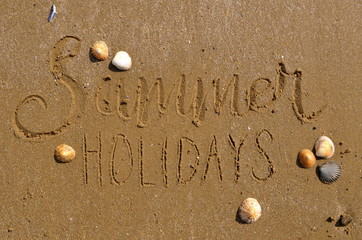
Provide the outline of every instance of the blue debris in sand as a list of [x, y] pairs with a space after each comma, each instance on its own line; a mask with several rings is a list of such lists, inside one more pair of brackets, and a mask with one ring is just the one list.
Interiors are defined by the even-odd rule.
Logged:
[[56, 10], [56, 6], [53, 4], [50, 10], [50, 12], [48, 18], [48, 22], [50, 22], [55, 18], [57, 14]]

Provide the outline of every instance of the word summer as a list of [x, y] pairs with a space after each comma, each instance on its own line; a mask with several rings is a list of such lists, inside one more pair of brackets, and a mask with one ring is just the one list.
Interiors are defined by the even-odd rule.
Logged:
[[[261, 129], [255, 136], [247, 135], [242, 137], [229, 134], [222, 136], [211, 135], [209, 140], [197, 142], [188, 137], [177, 137], [170, 138], [164, 137], [159, 142], [141, 136], [131, 139], [123, 134], [117, 134], [109, 141], [105, 140], [100, 131], [97, 135], [83, 134], [82, 149], [83, 181], [84, 185], [97, 185], [102, 186], [106, 183], [118, 186], [130, 184], [138, 184], [142, 187], [153, 186], [162, 186], [167, 187], [171, 185], [202, 184], [208, 182], [215, 183], [220, 182], [240, 182], [242, 176], [246, 173], [256, 181], [266, 181], [272, 177], [275, 172], [274, 161], [279, 158], [265, 150], [274, 145], [273, 135], [267, 129]], [[245, 157], [243, 153], [253, 150], [253, 156]], [[252, 145], [245, 147], [246, 140], [252, 140]]]
[[[289, 94], [286, 99], [290, 99], [295, 116], [303, 123], [315, 120], [325, 107], [307, 114], [303, 106], [302, 72], [299, 68], [294, 72], [287, 72], [285, 64], [280, 61], [277, 67], [275, 79], [265, 78], [254, 79], [244, 92], [241, 87], [243, 79], [239, 74], [234, 74], [227, 80], [214, 79], [210, 82], [200, 78], [195, 79], [193, 83], [189, 83], [190, 79], [184, 74], [180, 73], [179, 77], [165, 85], [163, 78], [149, 79], [143, 76], [138, 76], [131, 86], [127, 86], [122, 72], [118, 72], [119, 78], [114, 76], [110, 77], [99, 78], [94, 101], [87, 102], [85, 90], [82, 86], [83, 79], [76, 79], [67, 71], [66, 63], [74, 59], [80, 51], [81, 41], [78, 37], [66, 36], [57, 42], [50, 52], [49, 66], [57, 86], [62, 86], [67, 90], [71, 100], [66, 112], [62, 114], [64, 121], [59, 125], [48, 131], [37, 131], [23, 123], [20, 112], [29, 104], [36, 102], [46, 110], [48, 105], [44, 96], [35, 94], [25, 97], [16, 107], [12, 120], [12, 124], [17, 137], [29, 140], [34, 139], [44, 139], [56, 136], [62, 133], [84, 115], [87, 103], [95, 106], [98, 113], [106, 116], [116, 115], [124, 121], [134, 121], [139, 128], [148, 127], [152, 106], [157, 105], [156, 115], [163, 116], [171, 115], [174, 111], [179, 116], [189, 119], [196, 127], [200, 127], [205, 118], [213, 114], [219, 117], [225, 105], [229, 104], [229, 114], [236, 117], [243, 117], [250, 111], [262, 112], [263, 110], [272, 109], [273, 104], [281, 100], [283, 95]], [[292, 90], [288, 88], [288, 83], [293, 83]]]

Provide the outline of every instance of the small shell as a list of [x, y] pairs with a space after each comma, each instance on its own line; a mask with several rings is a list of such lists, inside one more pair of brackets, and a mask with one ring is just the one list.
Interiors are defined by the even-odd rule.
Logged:
[[333, 156], [335, 149], [333, 142], [331, 139], [325, 136], [320, 136], [322, 137], [318, 138], [315, 144], [315, 148], [316, 156], [323, 158], [329, 158]]
[[60, 162], [66, 163], [72, 161], [75, 157], [75, 151], [71, 146], [64, 144], [63, 144], [56, 147], [54, 155], [57, 161]]
[[305, 168], [309, 168], [315, 165], [316, 161], [316, 157], [314, 156], [313, 152], [308, 149], [304, 149], [299, 152], [298, 157], [300, 164]]
[[105, 42], [101, 41], [97, 41], [92, 45], [91, 50], [91, 52], [94, 57], [99, 60], [105, 60], [109, 55], [108, 47]]
[[318, 167], [318, 172], [320, 181], [324, 182], [322, 183], [330, 184], [334, 182], [340, 177], [341, 173], [341, 167], [337, 162], [333, 161], [325, 163], [324, 164]]
[[123, 51], [120, 51], [116, 53], [115, 56], [112, 61], [112, 64], [120, 70], [128, 70], [130, 69], [132, 65], [132, 61], [131, 58], [127, 52]]
[[256, 199], [252, 198], [246, 198], [240, 206], [238, 210], [238, 215], [241, 221], [249, 224], [254, 222], [258, 220], [258, 219], [261, 215], [261, 207], [259, 203]]

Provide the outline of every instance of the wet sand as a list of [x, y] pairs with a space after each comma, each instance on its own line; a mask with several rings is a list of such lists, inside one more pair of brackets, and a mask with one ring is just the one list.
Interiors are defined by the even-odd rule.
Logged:
[[[361, 4], [357, 1], [301, 1], [297, 3], [238, 1], [224, 1], [217, 3], [174, 1], [122, 1], [77, 3], [64, 1], [55, 1], [58, 13], [51, 23], [47, 21], [52, 2], [38, 0], [29, 2], [7, 1], [0, 7], [1, 30], [0, 91], [0, 126], [2, 149], [0, 153], [0, 239], [284, 239], [362, 239], [362, 217], [361, 192], [362, 174], [361, 119], [362, 115], [361, 48]], [[323, 135], [330, 137], [337, 148], [332, 159], [342, 166], [342, 175], [334, 184], [324, 184], [318, 179], [316, 167], [331, 160], [318, 159], [315, 167], [304, 169], [297, 164], [297, 155], [302, 148], [312, 149], [316, 139]], [[259, 220], [252, 224], [241, 224], [237, 217], [238, 206], [248, 197], [256, 198], [263, 209]], [[120, 50], [129, 52], [134, 66], [128, 71], [118, 71], [111, 63], [112, 57]], [[65, 143], [75, 148], [76, 158], [67, 164], [54, 160], [54, 148]], [[97, 61], [90, 55], [89, 48], [97, 40], [106, 41], [111, 55], [106, 61]], [[341, 226], [340, 215], [349, 215], [353, 221], [346, 226]]]

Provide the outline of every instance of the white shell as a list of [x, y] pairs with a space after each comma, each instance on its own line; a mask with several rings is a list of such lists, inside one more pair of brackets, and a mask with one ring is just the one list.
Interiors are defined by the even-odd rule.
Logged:
[[129, 70], [131, 67], [132, 66], [132, 62], [131, 58], [127, 52], [123, 51], [118, 51], [112, 61], [112, 64], [120, 70]]
[[323, 158], [329, 158], [333, 156], [335, 149], [333, 142], [331, 139], [325, 136], [320, 136], [322, 137], [318, 138], [315, 144], [315, 148], [316, 156]]
[[256, 199], [252, 198], [246, 198], [240, 206], [238, 211], [238, 215], [241, 221], [249, 224], [254, 222], [258, 220], [258, 219], [261, 215], [261, 207], [259, 203]]

